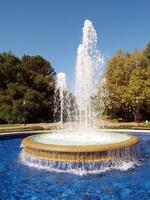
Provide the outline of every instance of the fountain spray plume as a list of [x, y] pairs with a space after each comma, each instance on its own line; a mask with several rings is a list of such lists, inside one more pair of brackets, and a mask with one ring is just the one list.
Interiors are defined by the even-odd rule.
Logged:
[[98, 51], [97, 46], [97, 34], [95, 29], [91, 21], [87, 20], [86, 19], [84, 23], [83, 30], [82, 28], [83, 34], [82, 41], [78, 48], [77, 52], [76, 71], [76, 100], [78, 105], [79, 113], [77, 119], [78, 117], [79, 124], [81, 131], [87, 132], [88, 129], [92, 127], [92, 122], [93, 114], [91, 106], [91, 99], [94, 94], [95, 89], [94, 85], [95, 81], [95, 72], [103, 62], [103, 58], [100, 52]]
[[[55, 97], [55, 116], [58, 111], [60, 107], [60, 124], [62, 130], [63, 124], [63, 120], [64, 104], [64, 95], [65, 91], [69, 90], [68, 89], [66, 79], [66, 74], [61, 72], [57, 74], [56, 81]], [[58, 98], [59, 98], [59, 102], [58, 103]], [[59, 94], [59, 97], [58, 96]]]

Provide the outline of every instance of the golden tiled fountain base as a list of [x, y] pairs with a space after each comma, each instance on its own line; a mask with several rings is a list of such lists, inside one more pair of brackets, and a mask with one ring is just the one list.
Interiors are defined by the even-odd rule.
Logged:
[[77, 163], [88, 163], [99, 162], [112, 159], [126, 156], [126, 154], [132, 152], [132, 150], [138, 142], [138, 138], [135, 136], [130, 136], [128, 140], [118, 143], [109, 144], [105, 145], [97, 145], [77, 146], [61, 145], [57, 145], [45, 144], [32, 141], [32, 136], [30, 136], [24, 139], [23, 138], [22, 144], [24, 151], [25, 155], [37, 159], [52, 161], [56, 162]]

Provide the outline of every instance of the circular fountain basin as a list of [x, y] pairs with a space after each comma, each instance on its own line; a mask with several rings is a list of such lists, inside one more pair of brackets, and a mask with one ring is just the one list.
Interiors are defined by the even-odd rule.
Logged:
[[132, 156], [133, 150], [135, 146], [138, 142], [138, 138], [136, 136], [124, 134], [106, 132], [106, 133], [97, 132], [83, 133], [79, 133], [73, 132], [75, 133], [64, 133], [42, 134], [26, 137], [28, 138], [23, 139], [22, 144], [24, 152], [26, 156], [35, 159], [46, 160], [50, 162], [54, 162], [77, 163], [84, 163], [103, 162], [101, 161], [116, 159], [121, 157]]

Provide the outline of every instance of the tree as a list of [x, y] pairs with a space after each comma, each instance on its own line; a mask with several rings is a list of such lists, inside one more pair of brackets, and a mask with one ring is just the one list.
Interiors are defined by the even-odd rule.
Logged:
[[[112, 118], [121, 118], [128, 121], [135, 120], [141, 120], [150, 119], [150, 110], [149, 112], [150, 104], [150, 64], [148, 60], [148, 46], [143, 52], [136, 50], [131, 54], [124, 52], [120, 51], [114, 56], [109, 60], [106, 70], [105, 75], [104, 73], [105, 84], [102, 84], [102, 80], [99, 84], [99, 89], [98, 89], [96, 105], [100, 105], [99, 101], [100, 102], [104, 102], [105, 108], [102, 112]], [[99, 107], [99, 114], [101, 111]], [[102, 93], [105, 91], [105, 94]]]
[[[0, 77], [1, 75], [0, 84], [0, 122], [11, 123], [22, 123], [25, 119], [27, 123], [28, 122], [44, 122], [53, 121], [53, 110], [54, 104], [53, 104], [55, 85], [55, 72], [50, 63], [40, 56], [24, 56], [20, 59], [13, 55], [9, 53], [2, 53], [0, 56]], [[25, 100], [25, 105], [22, 104]]]

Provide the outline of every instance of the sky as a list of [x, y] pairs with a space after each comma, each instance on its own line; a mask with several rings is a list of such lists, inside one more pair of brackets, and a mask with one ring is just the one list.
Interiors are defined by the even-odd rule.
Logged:
[[84, 20], [88, 19], [91, 20], [97, 32], [98, 40], [98, 47], [104, 56], [106, 62], [112, 56], [120, 49], [131, 52], [136, 48], [142, 50], [150, 40], [150, 0], [12, 0], [14, 1], [6, 0], [0, 0], [0, 52], [7, 52], [11, 50], [15, 55], [21, 58], [24, 54], [33, 55], [41, 55], [51, 63], [57, 73], [60, 72], [65, 72], [71, 88], [73, 90], [74, 82], [74, 75], [77, 49], [82, 37], [82, 29]]

